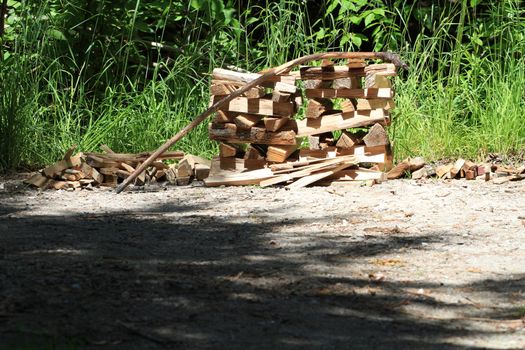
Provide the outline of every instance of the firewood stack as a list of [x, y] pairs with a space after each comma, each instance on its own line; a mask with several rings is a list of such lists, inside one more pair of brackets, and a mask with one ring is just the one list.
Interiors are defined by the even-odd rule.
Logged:
[[[41, 170], [25, 181], [29, 185], [43, 189], [69, 190], [80, 189], [90, 189], [98, 186], [115, 187], [132, 173], [143, 162], [149, 157], [151, 153], [126, 154], [114, 152], [106, 146], [100, 146], [107, 153], [80, 153], [73, 155], [75, 147], [71, 147], [66, 153], [63, 159]], [[143, 172], [135, 180], [134, 185], [139, 186], [155, 182], [167, 182], [178, 185], [188, 185], [193, 179], [202, 180], [208, 176], [210, 169], [210, 161], [197, 156], [187, 155], [179, 151], [164, 153]], [[167, 164], [162, 160], [177, 161], [179, 163]]]
[[[217, 113], [209, 127], [210, 139], [220, 141], [220, 155], [213, 160], [211, 174], [222, 176], [221, 171], [237, 172], [267, 168], [273, 165], [286, 162], [298, 162], [314, 159], [322, 160], [335, 157], [354, 156], [356, 164], [352, 165], [353, 170], [364, 171], [366, 165], [366, 178], [374, 177], [379, 181], [385, 177], [379, 174], [369, 176], [371, 172], [388, 171], [392, 166], [392, 152], [385, 127], [390, 123], [390, 110], [394, 108], [393, 91], [389, 77], [396, 75], [396, 67], [390, 63], [370, 64], [363, 60], [350, 60], [341, 65], [336, 65], [331, 61], [323, 61], [321, 66], [306, 66], [297, 71], [275, 76], [272, 81], [247, 91], [244, 95], [233, 100]], [[211, 87], [212, 103], [260, 76], [252, 73], [243, 73], [216, 68], [213, 72]], [[330, 176], [332, 181], [352, 180], [346, 168]], [[305, 118], [301, 120], [295, 118], [303, 102], [303, 94], [306, 98]], [[303, 137], [308, 137], [309, 149], [300, 147]], [[297, 88], [296, 80], [302, 80], [304, 92]], [[223, 177], [218, 183], [229, 184]], [[212, 178], [206, 183], [213, 184], [217, 179]], [[253, 183], [260, 184], [260, 180]]]
[[[291, 75], [282, 75], [274, 77], [273, 81], [247, 91], [243, 96], [233, 99], [225, 109], [219, 110], [209, 128], [210, 138], [221, 142], [219, 160], [221, 169], [230, 170], [237, 169], [237, 158], [243, 159], [243, 165], [250, 169], [256, 169], [264, 167], [267, 162], [283, 162], [296, 150], [297, 146], [295, 124], [291, 117], [295, 114], [300, 103], [301, 97], [296, 86], [296, 77]], [[215, 68], [211, 88], [212, 102], [222, 98], [246, 83], [258, 78], [260, 74], [244, 73]], [[244, 148], [238, 144], [249, 144]]]

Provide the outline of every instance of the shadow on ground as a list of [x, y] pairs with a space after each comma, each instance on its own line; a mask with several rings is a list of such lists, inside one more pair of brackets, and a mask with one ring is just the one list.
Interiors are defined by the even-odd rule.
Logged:
[[[485, 336], [487, 331], [466, 326], [461, 319], [444, 320], [418, 317], [404, 311], [401, 306], [411, 303], [430, 308], [464, 308], [463, 304], [444, 304], [426, 296], [408, 296], [401, 291], [405, 288], [449, 288], [430, 281], [423, 283], [373, 282], [361, 274], [349, 271], [348, 278], [312, 273], [308, 266], [321, 265], [328, 270], [337, 264], [337, 256], [343, 255], [355, 260], [403, 249], [421, 249], [422, 243], [432, 241], [432, 235], [410, 236], [389, 235], [379, 239], [351, 244], [332, 238], [329, 246], [336, 249], [326, 254], [326, 239], [316, 243], [299, 230], [288, 234], [309, 242], [307, 248], [282, 247], [272, 238], [281, 226], [305, 228], [306, 221], [277, 222], [266, 219], [261, 224], [238, 217], [221, 218], [201, 215], [199, 206], [159, 205], [139, 213], [115, 212], [100, 214], [41, 216], [22, 215], [24, 208], [10, 207], [0, 202], [0, 338], [0, 349], [14, 348], [22, 341], [74, 342], [75, 346], [63, 348], [154, 349], [193, 349], [197, 348], [260, 349], [466, 349], [471, 347], [450, 343], [449, 338]], [[525, 276], [516, 277], [511, 281], [484, 281], [464, 287], [483, 289], [502, 297], [510, 287], [525, 290]], [[510, 310], [492, 310], [492, 314], [480, 312], [479, 317], [496, 318]]]

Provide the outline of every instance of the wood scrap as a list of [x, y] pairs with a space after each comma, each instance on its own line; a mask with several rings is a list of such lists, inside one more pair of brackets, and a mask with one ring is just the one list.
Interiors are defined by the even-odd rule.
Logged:
[[402, 177], [408, 172], [412, 172], [416, 171], [420, 169], [425, 165], [425, 160], [419, 157], [414, 158], [408, 158], [399, 163], [391, 170], [387, 173], [387, 177], [389, 180], [393, 179], [397, 179]]

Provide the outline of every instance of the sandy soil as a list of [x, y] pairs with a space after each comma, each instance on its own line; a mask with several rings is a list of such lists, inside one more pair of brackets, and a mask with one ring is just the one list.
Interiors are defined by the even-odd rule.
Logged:
[[372, 187], [287, 189], [178, 187], [137, 189], [116, 196], [111, 190], [42, 192], [20, 189], [15, 181], [0, 180], [0, 349], [15, 349], [21, 343], [40, 349], [42, 344], [69, 345], [68, 349], [519, 349], [525, 349], [525, 181], [501, 185], [463, 181], [418, 183], [411, 181], [393, 181]]

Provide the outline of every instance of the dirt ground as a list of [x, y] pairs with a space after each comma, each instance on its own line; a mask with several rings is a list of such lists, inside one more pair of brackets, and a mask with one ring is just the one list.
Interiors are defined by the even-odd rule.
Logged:
[[281, 188], [261, 189], [256, 187], [206, 188], [201, 186], [136, 189], [117, 195], [110, 190], [41, 192], [20, 188], [17, 181], [0, 180], [0, 349], [9, 349], [145, 349], [525, 349], [525, 181], [498, 185], [474, 181], [429, 182], [393, 181], [372, 187], [312, 188], [290, 191]]

